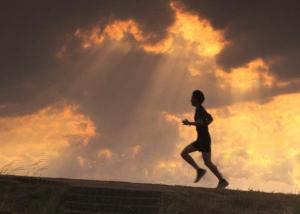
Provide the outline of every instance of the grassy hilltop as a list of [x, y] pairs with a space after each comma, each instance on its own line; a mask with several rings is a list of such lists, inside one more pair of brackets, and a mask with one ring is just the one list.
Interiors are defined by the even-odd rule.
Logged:
[[231, 213], [240, 214], [264, 214], [268, 213], [273, 214], [300, 214], [300, 195], [285, 194], [277, 193], [269, 193], [254, 191], [221, 190], [210, 189], [194, 190], [191, 188], [187, 189], [181, 188], [183, 189], [175, 189], [171, 192], [166, 192], [163, 201], [164, 204], [161, 209], [161, 213], [167, 214], [176, 213], [197, 214], [195, 213], [220, 214], [227, 214]]
[[[61, 179], [19, 176], [0, 175], [0, 213], [44, 214], [53, 213], [105, 213], [118, 213], [137, 213], [186, 214], [207, 213], [211, 214], [244, 213], [293, 213], [297, 214], [300, 213], [300, 195], [273, 193], [268, 193], [253, 191], [221, 190], [202, 188], [153, 184], [137, 184], [126, 182], [92, 181], [73, 179]], [[81, 187], [74, 187], [75, 182], [77, 186], [84, 185]], [[161, 196], [155, 195], [158, 191]], [[137, 191], [132, 191], [129, 189], [134, 189]], [[131, 202], [135, 204], [129, 206]], [[123, 187], [128, 190], [122, 190]], [[104, 195], [103, 190], [106, 191]]]
[[35, 214], [61, 213], [60, 206], [60, 202], [63, 195], [68, 189], [68, 185], [63, 183], [53, 182], [48, 182], [42, 179], [34, 178], [27, 179], [23, 177], [15, 176], [6, 176], [0, 175], [0, 213], [12, 213], [16, 214], [37, 213]]

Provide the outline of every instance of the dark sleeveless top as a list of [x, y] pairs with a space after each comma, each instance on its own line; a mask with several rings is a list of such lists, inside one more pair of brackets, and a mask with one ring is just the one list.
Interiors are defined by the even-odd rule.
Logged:
[[[205, 109], [202, 105], [200, 107], [196, 107], [195, 112], [194, 119], [196, 122], [199, 118], [204, 119], [210, 116], [210, 115]], [[202, 137], [201, 138], [205, 137], [209, 137], [209, 132], [208, 125], [196, 125], [196, 129], [198, 137]]]

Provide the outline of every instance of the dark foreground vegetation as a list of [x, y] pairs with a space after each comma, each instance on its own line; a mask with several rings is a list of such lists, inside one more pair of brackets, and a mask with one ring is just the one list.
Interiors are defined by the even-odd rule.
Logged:
[[[251, 213], [294, 214], [300, 214], [300, 195], [285, 194], [277, 193], [267, 193], [255, 191], [219, 190], [213, 189], [160, 185], [161, 191], [157, 187], [152, 192], [150, 184], [145, 184], [145, 189], [141, 188], [137, 190], [111, 188], [107, 186], [97, 187], [73, 187], [67, 182], [68, 178], [63, 180], [48, 179], [37, 177], [0, 175], [0, 213], [23, 214], [49, 214], [72, 213], [132, 213], [141, 214], [145, 213], [174, 214], [215, 214], [228, 214], [232, 213], [241, 214]], [[127, 183], [127, 187], [133, 184]]]
[[205, 214], [266, 214], [268, 213], [273, 214], [300, 214], [300, 195], [276, 193], [268, 193], [256, 191], [248, 191], [226, 190], [207, 189], [203, 188], [201, 191], [190, 188], [175, 188], [170, 192], [166, 192], [163, 195], [163, 202], [160, 214], [194, 214], [198, 213]]

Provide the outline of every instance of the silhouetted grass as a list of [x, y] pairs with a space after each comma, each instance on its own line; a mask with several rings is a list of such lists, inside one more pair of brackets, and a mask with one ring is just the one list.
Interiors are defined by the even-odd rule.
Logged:
[[15, 181], [11, 179], [6, 179], [1, 178], [0, 183], [0, 199], [1, 203], [0, 207], [0, 211], [4, 212], [8, 211], [12, 213], [35, 213], [39, 214], [46, 213], [58, 213], [57, 207], [59, 206], [60, 200], [63, 194], [66, 190], [67, 186], [55, 184], [45, 184], [29, 183], [22, 181]]
[[160, 214], [199, 214], [197, 213], [206, 214], [226, 214], [230, 213], [237, 214], [243, 213], [247, 214], [258, 213], [264, 214], [268, 213], [281, 214], [295, 214], [300, 213], [300, 196], [296, 195], [276, 193], [267, 193], [256, 191], [219, 190], [204, 189], [199, 191], [189, 189], [179, 188], [173, 191], [164, 193], [163, 196], [162, 206], [160, 210]]
[[[25, 169], [22, 167], [14, 167], [15, 160], [3, 165], [0, 171], [0, 213], [8, 212], [14, 214], [50, 214], [63, 213], [63, 209], [60, 206], [63, 194], [68, 190], [68, 186], [63, 183], [53, 182], [48, 181], [41, 179], [38, 177], [21, 177], [9, 175]], [[33, 175], [37, 175], [41, 176], [41, 171], [45, 169], [45, 166], [40, 166], [43, 160], [38, 160], [32, 164], [31, 170]], [[30, 172], [28, 169], [26, 174], [27, 176]]]

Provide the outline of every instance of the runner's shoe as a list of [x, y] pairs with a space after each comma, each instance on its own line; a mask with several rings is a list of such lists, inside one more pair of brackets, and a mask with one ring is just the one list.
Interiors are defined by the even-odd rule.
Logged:
[[194, 183], [198, 182], [204, 175], [206, 172], [206, 170], [199, 168], [197, 171], [196, 179], [195, 179]]
[[217, 186], [218, 189], [225, 189], [229, 184], [224, 178], [220, 180], [219, 181], [219, 182]]

